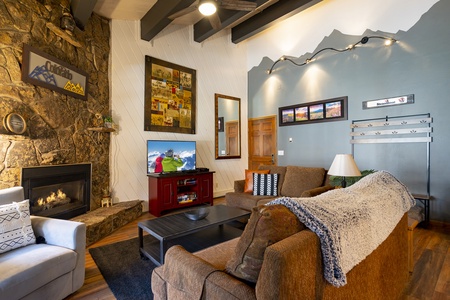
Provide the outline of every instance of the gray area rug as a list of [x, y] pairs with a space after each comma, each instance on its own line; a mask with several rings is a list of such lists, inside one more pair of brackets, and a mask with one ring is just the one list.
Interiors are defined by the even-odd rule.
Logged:
[[[89, 249], [89, 252], [93, 258], [96, 264], [114, 295], [119, 300], [130, 300], [153, 299], [153, 295], [151, 289], [151, 274], [156, 265], [149, 260], [144, 260], [140, 258], [139, 249], [139, 241], [137, 237], [126, 241]], [[168, 246], [176, 244], [182, 245], [188, 252], [194, 252], [240, 236], [246, 224], [234, 221], [224, 225], [222, 230], [217, 227], [213, 227], [169, 242]], [[148, 236], [144, 236], [144, 245], [153, 238]]]
[[153, 295], [151, 291], [151, 274], [155, 266], [150, 260], [141, 260], [139, 252], [139, 243], [138, 238], [132, 239], [100, 247], [88, 249], [90, 253], [114, 295], [119, 300], [130, 300], [153, 299]]

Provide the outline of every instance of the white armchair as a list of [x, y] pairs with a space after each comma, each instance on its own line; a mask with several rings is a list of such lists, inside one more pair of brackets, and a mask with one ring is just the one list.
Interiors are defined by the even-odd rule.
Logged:
[[[85, 270], [86, 227], [84, 223], [35, 216], [31, 216], [31, 225], [36, 238], [41, 236], [45, 238], [46, 244], [33, 244], [11, 250], [0, 254], [0, 299], [62, 299], [79, 289], [84, 284]], [[23, 187], [14, 187], [0, 190], [0, 205], [24, 201]]]

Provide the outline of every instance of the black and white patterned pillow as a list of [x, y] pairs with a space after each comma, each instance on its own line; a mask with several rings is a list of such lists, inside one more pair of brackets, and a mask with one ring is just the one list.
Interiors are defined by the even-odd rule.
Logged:
[[277, 196], [278, 194], [278, 180], [279, 174], [263, 174], [253, 173], [253, 195], [258, 195]]
[[29, 200], [25, 200], [20, 202], [13, 202], [13, 203], [0, 206], [0, 253], [2, 253], [21, 247], [31, 244], [35, 244], [36, 240], [31, 224], [29, 205]]

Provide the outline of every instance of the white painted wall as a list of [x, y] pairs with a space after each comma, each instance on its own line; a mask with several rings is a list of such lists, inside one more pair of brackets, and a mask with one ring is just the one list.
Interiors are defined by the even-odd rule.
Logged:
[[[361, 35], [368, 29], [395, 33], [400, 30], [406, 31], [417, 22], [419, 18], [434, 4], [439, 0], [379, 0], [375, 1], [367, 0], [323, 0], [323, 1], [261, 33], [253, 38], [247, 40], [247, 66], [248, 70], [260, 64], [262, 58], [267, 57], [274, 61], [284, 55], [299, 57], [314, 50], [323, 38], [331, 34], [333, 30], [337, 30], [344, 34], [353, 35]], [[360, 39], [355, 38], [355, 42]]]
[[[197, 166], [206, 167], [215, 172], [214, 177], [214, 195], [222, 195], [233, 187], [233, 180], [242, 177], [247, 163], [247, 145], [243, 142], [241, 159], [223, 160], [215, 160], [214, 129], [214, 92], [241, 98], [242, 128], [242, 140], [247, 142], [247, 90], [246, 43], [235, 45], [230, 40], [229, 32], [219, 33], [202, 44], [193, 42], [192, 28], [172, 25], [159, 34], [151, 43], [140, 39], [139, 22], [112, 20], [111, 86], [112, 112], [114, 120], [119, 126], [119, 131], [111, 136], [111, 186], [115, 203], [137, 199], [148, 201], [148, 192], [146, 170], [146, 140], [152, 139], [173, 140], [197, 140]], [[150, 56], [197, 70], [197, 110], [196, 135], [144, 131], [144, 88], [145, 54]], [[148, 209], [147, 201], [144, 210]]]

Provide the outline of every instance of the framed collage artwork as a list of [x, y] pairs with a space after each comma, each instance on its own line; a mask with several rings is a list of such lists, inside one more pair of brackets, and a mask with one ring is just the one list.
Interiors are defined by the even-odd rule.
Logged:
[[178, 65], [149, 56], [145, 56], [145, 78], [144, 131], [173, 132], [191, 134], [195, 134], [195, 126], [196, 122], [195, 118], [196, 106], [196, 70]]
[[334, 121], [347, 120], [347, 108], [348, 96], [307, 103], [281, 107], [279, 109], [279, 126], [285, 126], [307, 124], [313, 123]]

